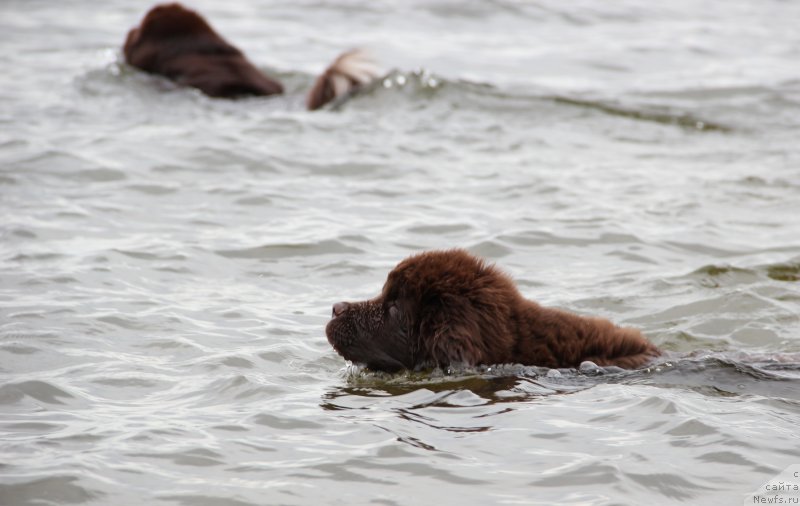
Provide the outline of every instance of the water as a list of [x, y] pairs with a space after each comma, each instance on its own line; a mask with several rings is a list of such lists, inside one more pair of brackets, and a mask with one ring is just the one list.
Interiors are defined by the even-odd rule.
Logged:
[[[289, 97], [218, 102], [123, 66], [118, 52], [126, 32], [150, 6], [149, 2], [5, 1], [0, 5], [0, 405], [0, 505], [524, 504], [735, 504], [800, 459], [800, 84], [800, 5], [795, 2], [673, 2], [662, 7], [641, 2], [278, 2], [192, 3], [257, 64], [284, 81]], [[508, 366], [388, 377], [346, 367], [323, 337], [332, 302], [373, 297], [396, 262], [419, 250], [460, 246], [487, 257], [512, 274], [527, 298], [640, 328], [669, 355], [649, 370], [598, 374]], [[357, 45], [369, 47], [393, 73], [362, 96], [332, 111], [303, 112], [302, 91], [339, 51]]]

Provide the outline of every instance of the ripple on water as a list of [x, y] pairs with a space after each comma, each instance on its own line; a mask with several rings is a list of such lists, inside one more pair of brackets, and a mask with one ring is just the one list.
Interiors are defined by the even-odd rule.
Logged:
[[673, 439], [673, 444], [680, 446], [685, 446], [686, 444], [695, 445], [705, 445], [699, 438], [719, 434], [717, 429], [696, 419], [693, 419], [682, 422], [664, 433], [673, 436], [678, 436], [678, 439]]
[[[753, 320], [753, 314], [768, 313], [779, 308], [775, 302], [760, 296], [750, 290], [741, 290], [732, 292], [724, 293], [714, 296], [707, 296], [691, 302], [681, 303], [658, 312], [642, 317], [629, 320], [635, 323], [646, 323], [652, 321], [680, 321], [697, 317], [697, 325], [709, 327], [709, 321], [706, 317], [711, 314], [717, 315], [717, 320], [722, 321], [725, 316], [729, 316], [724, 319], [730, 321], [732, 326], [740, 325]], [[741, 314], [750, 314], [749, 318], [745, 320], [741, 319]], [[722, 330], [727, 333], [732, 329]]]
[[499, 239], [518, 245], [525, 246], [553, 245], [564, 246], [580, 246], [584, 247], [597, 244], [641, 244], [644, 242], [634, 235], [630, 234], [610, 233], [602, 233], [598, 236], [592, 238], [568, 236], [556, 234], [550, 232], [526, 230], [513, 234], [506, 234], [499, 236]]
[[[463, 369], [446, 373], [438, 369], [430, 373], [403, 373], [392, 375], [371, 372], [360, 367], [350, 367], [344, 372], [349, 386], [329, 392], [324, 405], [330, 409], [361, 409], [370, 398], [391, 404], [401, 400], [400, 405], [435, 405], [459, 407], [480, 404], [489, 405], [558, 394], [579, 392], [599, 385], [616, 384], [642, 384], [670, 388], [679, 387], [716, 397], [756, 394], [789, 401], [800, 400], [800, 353], [769, 354], [764, 353], [697, 352], [689, 356], [669, 353], [647, 368], [635, 370], [625, 370], [613, 367], [586, 369], [551, 369], [517, 365], [506, 365]], [[675, 411], [674, 401], [662, 399], [649, 399], [641, 405], [648, 410], [657, 408], [666, 413]], [[453, 394], [462, 391], [470, 392], [466, 398]]]
[[134, 184], [127, 186], [127, 189], [147, 195], [157, 196], [173, 194], [177, 192], [178, 188], [170, 186], [155, 184]]
[[454, 223], [452, 224], [426, 225], [414, 225], [406, 228], [407, 232], [416, 234], [427, 235], [433, 235], [437, 236], [449, 234], [463, 234], [467, 233], [473, 229], [472, 225], [461, 223]]
[[676, 126], [692, 130], [714, 132], [731, 132], [732, 128], [722, 124], [694, 116], [686, 112], [678, 110], [659, 109], [654, 107], [635, 107], [596, 100], [588, 100], [579, 98], [563, 97], [552, 97], [553, 102], [593, 110], [606, 114], [640, 121], [644, 121]]
[[724, 286], [731, 286], [753, 284], [768, 278], [776, 281], [791, 282], [800, 281], [800, 262], [789, 261], [785, 262], [764, 265], [753, 268], [746, 268], [729, 265], [707, 265], [700, 268], [687, 275], [684, 279], [699, 279], [701, 284], [708, 287], [716, 288]]
[[188, 259], [184, 254], [165, 253], [158, 253], [150, 251], [137, 251], [121, 249], [112, 249], [116, 252], [131, 258], [152, 261], [184, 261]]
[[286, 430], [299, 430], [320, 429], [324, 428], [324, 425], [308, 420], [299, 420], [294, 417], [283, 417], [276, 415], [262, 413], [254, 416], [249, 420], [253, 423], [275, 429]]
[[711, 288], [716, 288], [724, 286], [734, 286], [742, 284], [752, 284], [760, 279], [757, 271], [749, 269], [736, 267], [728, 265], [706, 265], [694, 271], [687, 276], [686, 279], [697, 279], [701, 285]]
[[132, 402], [145, 402], [152, 397], [157, 397], [177, 386], [180, 383], [164, 373], [142, 372], [135, 374], [128, 372], [112, 372], [93, 375], [88, 379], [90, 384], [94, 385], [93, 392], [93, 397], [113, 403]]
[[334, 254], [363, 254], [362, 250], [345, 244], [337, 240], [324, 240], [319, 242], [309, 243], [285, 244], [271, 244], [250, 248], [227, 250], [218, 250], [214, 252], [221, 256], [229, 258], [256, 259], [274, 259], [323, 255]]
[[263, 196], [254, 196], [250, 197], [246, 197], [235, 200], [235, 204], [244, 206], [265, 207], [271, 206], [274, 200], [269, 197]]
[[127, 455], [134, 458], [140, 457], [149, 459], [164, 460], [168, 460], [179, 466], [202, 467], [221, 466], [225, 464], [224, 457], [219, 453], [206, 448], [192, 448], [179, 451], [155, 452], [129, 453]]
[[615, 483], [619, 483], [622, 473], [616, 467], [609, 465], [604, 465], [593, 462], [589, 464], [580, 466], [573, 469], [565, 470], [560, 467], [554, 472], [543, 472], [542, 477], [531, 482], [529, 486], [542, 487], [560, 487], [565, 486], [574, 487], [589, 486], [597, 484]]
[[757, 354], [721, 352], [703, 352], [699, 351], [694, 353], [695, 357], [669, 359], [668, 365], [656, 365], [651, 368], [652, 373], [636, 381], [663, 387], [677, 386], [715, 397], [735, 397], [741, 395], [760, 395], [791, 400], [800, 400], [800, 354]]
[[200, 405], [226, 404], [231, 399], [240, 400], [258, 398], [269, 399], [285, 393], [286, 389], [283, 385], [260, 383], [248, 376], [237, 374], [227, 378], [217, 379], [207, 382], [201, 389], [182, 392], [177, 392], [178, 399], [194, 403], [198, 401]]
[[90, 182], [113, 182], [127, 179], [127, 174], [121, 170], [106, 168], [94, 168], [70, 173], [70, 179], [75, 178], [81, 181]]
[[220, 364], [225, 367], [237, 369], [253, 369], [255, 366], [253, 362], [243, 357], [237, 356], [229, 356], [221, 360]]
[[212, 494], [207, 495], [179, 494], [160, 494], [157, 499], [162, 499], [171, 503], [175, 503], [186, 506], [260, 506], [260, 503], [247, 502], [227, 497], [219, 496]]
[[46, 381], [36, 380], [31, 380], [15, 383], [10, 383], [0, 386], [0, 403], [5, 405], [17, 403], [24, 398], [28, 397], [47, 404], [61, 405], [66, 404], [65, 400], [74, 399], [75, 397], [66, 391]]
[[14, 256], [9, 259], [10, 261], [23, 263], [26, 262], [44, 262], [63, 259], [66, 255], [55, 253], [21, 253]]
[[647, 490], [657, 490], [662, 496], [672, 500], [683, 501], [695, 498], [701, 493], [715, 490], [715, 488], [707, 485], [702, 484], [702, 478], [697, 478], [688, 476], [684, 473], [653, 473], [645, 474], [633, 473], [627, 472], [624, 476]]
[[800, 281], [800, 262], [790, 262], [784, 263], [774, 264], [766, 266], [767, 275], [774, 280], [788, 282], [795, 282]]
[[57, 475], [25, 481], [18, 481], [14, 483], [0, 483], [0, 498], [5, 498], [4, 504], [18, 505], [55, 504], [50, 499], [57, 498], [57, 504], [81, 504], [102, 499], [104, 493], [91, 490], [79, 485], [79, 477], [67, 475]]
[[492, 258], [499, 259], [510, 255], [514, 253], [513, 249], [496, 240], [488, 240], [479, 242], [468, 247], [468, 250], [474, 254], [488, 258]]
[[307, 470], [316, 470], [318, 474], [303, 472], [290, 473], [293, 476], [312, 479], [323, 478], [339, 482], [358, 482], [371, 484], [394, 485], [399, 485], [398, 479], [404, 476], [420, 478], [437, 482], [444, 485], [471, 485], [478, 486], [492, 483], [484, 479], [471, 478], [462, 474], [456, 474], [445, 467], [420, 461], [409, 463], [393, 463], [384, 459], [369, 457], [361, 457], [347, 460], [341, 463], [332, 464], [325, 463], [308, 466]]
[[23, 238], [24, 239], [35, 239], [37, 236], [37, 234], [31, 230], [18, 228], [11, 231], [14, 236]]

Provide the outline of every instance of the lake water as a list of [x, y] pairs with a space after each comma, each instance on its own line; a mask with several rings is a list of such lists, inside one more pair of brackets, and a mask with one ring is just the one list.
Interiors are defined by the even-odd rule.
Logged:
[[[119, 46], [150, 2], [5, 0], [0, 5], [0, 465], [0, 505], [192, 505], [739, 504], [800, 457], [800, 3], [778, 0], [713, 2], [479, 1], [343, 2], [198, 1], [191, 3], [260, 67], [285, 82], [288, 97], [217, 101], [122, 65]], [[324, 332], [334, 302], [373, 297], [396, 262], [423, 249], [464, 247], [495, 262], [514, 277], [526, 298], [640, 328], [669, 354], [646, 370], [595, 375], [512, 366], [385, 376], [349, 367], [327, 344]], [[302, 92], [337, 53], [354, 46], [368, 47], [391, 74], [363, 95], [333, 110], [309, 113], [301, 109]]]

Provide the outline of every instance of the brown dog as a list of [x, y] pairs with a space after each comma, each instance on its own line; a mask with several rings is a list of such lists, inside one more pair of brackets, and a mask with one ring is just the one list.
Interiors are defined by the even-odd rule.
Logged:
[[556, 309], [543, 307], [522, 297], [510, 277], [463, 250], [425, 252], [405, 259], [391, 271], [380, 295], [372, 300], [353, 303], [341, 302], [333, 305], [333, 317], [326, 327], [327, 338], [336, 351], [348, 360], [366, 365], [369, 369], [393, 372], [403, 369], [418, 369], [435, 366], [516, 363], [554, 368], [576, 367], [586, 360], [602, 366], [612, 365], [627, 368], [639, 367], [660, 354], [658, 348], [644, 338], [638, 330], [619, 327], [604, 319], [583, 317]]
[[[195, 87], [211, 97], [232, 98], [247, 96], [265, 96], [283, 93], [283, 87], [279, 81], [270, 78], [256, 68], [239, 49], [229, 43], [216, 32], [203, 17], [177, 3], [157, 5], [147, 13], [140, 25], [129, 32], [123, 50], [127, 63], [147, 72], [164, 76], [184, 86]], [[306, 101], [310, 110], [318, 109], [329, 102], [354, 91], [378, 76], [379, 69], [360, 51], [350, 51], [341, 56], [319, 77]]]

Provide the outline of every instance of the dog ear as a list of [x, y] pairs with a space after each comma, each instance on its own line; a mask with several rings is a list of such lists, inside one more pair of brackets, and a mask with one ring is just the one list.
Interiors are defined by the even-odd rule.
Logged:
[[445, 294], [439, 296], [434, 300], [427, 302], [424, 306], [420, 323], [420, 349], [441, 368], [451, 364], [475, 365], [485, 361], [486, 349], [480, 334], [481, 329], [473, 309], [467, 298], [457, 295]]

